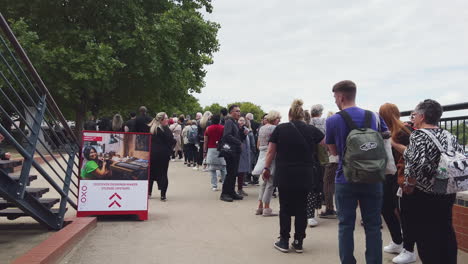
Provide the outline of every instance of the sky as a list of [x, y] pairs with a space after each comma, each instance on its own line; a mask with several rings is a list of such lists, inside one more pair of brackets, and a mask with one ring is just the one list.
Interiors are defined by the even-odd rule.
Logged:
[[[222, 105], [237, 101], [249, 101], [261, 106], [264, 111], [277, 110], [283, 114], [283, 122], [287, 117], [287, 112], [294, 98], [303, 99], [305, 109], [309, 109], [314, 104], [323, 104], [326, 111], [338, 111], [331, 90], [333, 85], [339, 81], [347, 79], [354, 81], [357, 86], [357, 105], [375, 111], [386, 102], [395, 103], [401, 111], [414, 109], [417, 103], [427, 98], [435, 99], [443, 105], [468, 102], [468, 1], [464, 0], [416, 0], [406, 1], [362, 0], [344, 1], [292, 0], [288, 1], [268, 0], [213, 0], [213, 12], [204, 17], [221, 25], [218, 35], [220, 50], [214, 54], [214, 64], [207, 67], [206, 86], [200, 94], [195, 94], [203, 107], [216, 102]], [[444, 114], [444, 116], [467, 115], [467, 110]]]

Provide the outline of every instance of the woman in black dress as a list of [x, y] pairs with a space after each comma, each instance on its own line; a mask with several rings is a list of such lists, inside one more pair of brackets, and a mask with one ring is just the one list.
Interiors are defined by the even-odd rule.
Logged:
[[159, 112], [156, 116], [148, 125], [150, 128], [150, 133], [152, 134], [151, 143], [151, 157], [150, 178], [148, 195], [151, 196], [154, 181], [157, 181], [158, 188], [161, 192], [160, 200], [165, 201], [166, 199], [166, 193], [168, 186], [168, 175], [167, 175], [170, 157], [176, 142], [171, 131], [168, 126], [168, 118], [165, 112]]

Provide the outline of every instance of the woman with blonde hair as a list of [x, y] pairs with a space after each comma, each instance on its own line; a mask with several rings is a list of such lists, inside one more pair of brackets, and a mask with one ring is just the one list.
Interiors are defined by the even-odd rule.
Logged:
[[123, 132], [124, 130], [124, 123], [121, 115], [117, 113], [117, 114], [114, 115], [112, 122], [112, 130], [118, 132]]
[[289, 241], [291, 225], [291, 217], [295, 215], [295, 229], [294, 240], [292, 246], [296, 252], [301, 253], [302, 249], [303, 240], [306, 236], [305, 231], [307, 225], [306, 210], [307, 193], [311, 192], [315, 192], [318, 173], [318, 168], [319, 164], [315, 154], [316, 145], [320, 143], [324, 137], [323, 133], [318, 129], [304, 122], [304, 116], [303, 101], [296, 99], [293, 102], [289, 111], [289, 123], [279, 124], [272, 133], [269, 142], [263, 177], [266, 181], [270, 178], [271, 166], [276, 155], [275, 180], [278, 186], [280, 207], [280, 238], [274, 245], [275, 248], [283, 252], [288, 252], [289, 248]]
[[171, 131], [168, 126], [168, 118], [165, 112], [159, 112], [156, 116], [148, 125], [150, 128], [150, 132], [152, 135], [151, 141], [150, 174], [150, 178], [148, 196], [151, 197], [154, 180], [158, 183], [158, 188], [161, 192], [160, 201], [166, 201], [166, 194], [168, 186], [168, 168], [170, 157], [176, 142]]
[[178, 155], [179, 160], [182, 160], [182, 150], [183, 150], [181, 134], [182, 133], [182, 129], [183, 119], [177, 118], [173, 118], [174, 122], [174, 123], [169, 126], [170, 129], [173, 134], [174, 139], [176, 140], [176, 144], [173, 151], [172, 157], [172, 161], [175, 161], [176, 156]]
[[[271, 135], [281, 119], [281, 114], [277, 111], [270, 111], [265, 118], [265, 124], [260, 128], [257, 146], [260, 152], [258, 160], [252, 173], [254, 175], [260, 175], [265, 167], [265, 162], [267, 154], [268, 147], [268, 143]], [[272, 163], [270, 170], [271, 177], [267, 179], [264, 179], [259, 191], [258, 201], [259, 201], [258, 207], [256, 211], [256, 215], [271, 216], [277, 215], [272, 210], [270, 207], [270, 202], [273, 194], [274, 186], [274, 178], [275, 172], [274, 160]]]
[[244, 182], [246, 175], [252, 171], [252, 165], [251, 158], [253, 154], [252, 151], [252, 144], [254, 144], [253, 134], [251, 130], [247, 127], [246, 122], [246, 117], [240, 117], [238, 121], [239, 133], [245, 134], [245, 137], [241, 137], [241, 150], [239, 164], [237, 172], [237, 179], [238, 195], [243, 196], [248, 196], [248, 194], [243, 190]]
[[304, 122], [307, 124], [311, 124], [311, 115], [308, 110], [304, 110]]
[[[198, 138], [197, 147], [197, 151], [195, 155], [195, 158], [197, 166], [195, 169], [198, 170], [199, 168], [203, 163], [204, 156], [203, 154], [204, 138], [204, 134], [208, 126], [211, 125], [210, 118], [211, 120], [212, 113], [209, 111], [205, 111], [199, 120], [195, 123], [197, 127], [197, 140]], [[198, 112], [197, 115], [198, 117]]]
[[[384, 252], [398, 254], [393, 260], [394, 263], [402, 264], [416, 261], [416, 254], [414, 253], [415, 239], [412, 233], [415, 228], [410, 226], [411, 220], [408, 216], [413, 210], [411, 207], [412, 199], [411, 195], [403, 194], [399, 200], [396, 194], [398, 189], [398, 182], [403, 183], [404, 177], [404, 161], [401, 153], [394, 149], [392, 151], [396, 165], [399, 169], [395, 175], [387, 175], [384, 184], [384, 192], [382, 210], [382, 215], [387, 225], [391, 235], [392, 240], [389, 245], [384, 247]], [[379, 108], [379, 114], [385, 122], [391, 133], [391, 138], [393, 142], [408, 146], [411, 133], [413, 130], [410, 126], [406, 126], [400, 119], [400, 112], [396, 104], [386, 103]], [[395, 212], [399, 210], [400, 206], [400, 220]]]

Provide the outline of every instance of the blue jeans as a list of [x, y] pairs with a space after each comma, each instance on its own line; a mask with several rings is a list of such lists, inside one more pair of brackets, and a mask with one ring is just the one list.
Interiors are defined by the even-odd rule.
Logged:
[[[218, 183], [217, 174], [217, 170], [212, 170], [210, 171], [211, 175], [211, 182], [212, 188], [217, 188], [217, 181]], [[221, 174], [221, 180], [224, 182], [226, 174], [226, 169], [225, 167], [221, 170], [219, 170]]]
[[372, 184], [348, 183], [337, 183], [335, 186], [335, 195], [339, 225], [339, 252], [341, 263], [346, 264], [355, 264], [356, 260], [353, 255], [354, 247], [354, 230], [356, 223], [356, 209], [359, 203], [361, 214], [363, 220], [366, 238], [366, 249], [365, 256], [367, 264], [382, 264], [382, 247], [381, 224], [381, 212], [383, 197], [383, 187], [382, 183]]

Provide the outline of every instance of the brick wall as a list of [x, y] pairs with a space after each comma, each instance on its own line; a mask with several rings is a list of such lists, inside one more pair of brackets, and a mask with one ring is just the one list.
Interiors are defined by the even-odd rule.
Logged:
[[453, 223], [457, 237], [458, 247], [461, 250], [468, 252], [468, 192], [465, 192], [457, 194], [457, 199], [455, 204], [453, 208]]

